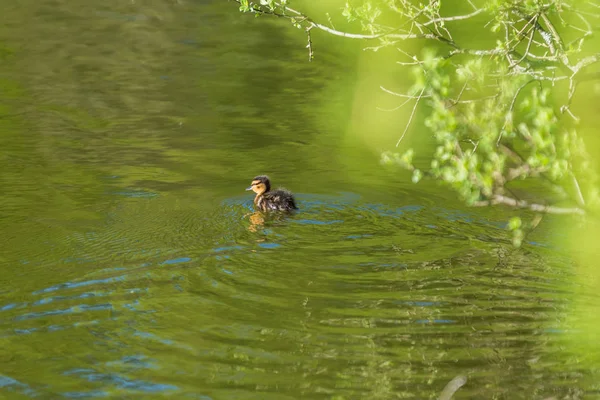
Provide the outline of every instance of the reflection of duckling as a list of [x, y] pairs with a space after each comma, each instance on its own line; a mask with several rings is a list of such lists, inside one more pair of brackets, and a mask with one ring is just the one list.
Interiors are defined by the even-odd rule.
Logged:
[[283, 189], [278, 189], [270, 192], [270, 182], [267, 176], [262, 175], [254, 178], [250, 187], [245, 190], [253, 190], [256, 194], [254, 202], [256, 208], [261, 211], [289, 211], [297, 209], [294, 198], [291, 192]]

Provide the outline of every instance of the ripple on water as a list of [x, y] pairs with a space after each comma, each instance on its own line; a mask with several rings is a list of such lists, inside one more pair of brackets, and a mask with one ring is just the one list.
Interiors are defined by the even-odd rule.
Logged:
[[[48, 387], [67, 398], [159, 393], [180, 398], [201, 394], [210, 398], [352, 398], [435, 397], [458, 372], [469, 376], [469, 383], [458, 392], [478, 398], [487, 390], [503, 396], [502, 382], [533, 389], [529, 360], [554, 354], [554, 348], [543, 345], [570, 291], [561, 285], [569, 271], [558, 255], [529, 248], [514, 253], [503, 229], [479, 216], [434, 211], [419, 206], [391, 207], [363, 204], [355, 196], [318, 197], [299, 196], [300, 211], [288, 217], [269, 220], [253, 233], [249, 229], [247, 201], [230, 201], [219, 211], [204, 215], [191, 208], [174, 209], [168, 218], [155, 219], [147, 208], [116, 217], [110, 231], [97, 233], [88, 243], [82, 236], [78, 257], [90, 260], [84, 277], [42, 286], [0, 305], [0, 339], [22, 362], [15, 367], [16, 378], [4, 378], [0, 383], [24, 395], [43, 394]], [[32, 365], [47, 372], [48, 379], [21, 380]], [[554, 376], [551, 368], [535, 373], [547, 381]], [[117, 248], [122, 256], [110, 256]]]

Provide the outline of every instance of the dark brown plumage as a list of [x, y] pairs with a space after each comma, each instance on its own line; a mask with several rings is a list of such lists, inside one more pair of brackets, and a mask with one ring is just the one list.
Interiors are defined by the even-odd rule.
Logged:
[[264, 175], [261, 175], [254, 178], [250, 187], [245, 190], [253, 190], [256, 194], [254, 202], [256, 208], [261, 211], [289, 211], [297, 209], [294, 198], [292, 193], [284, 189], [271, 190], [270, 182], [268, 177]]

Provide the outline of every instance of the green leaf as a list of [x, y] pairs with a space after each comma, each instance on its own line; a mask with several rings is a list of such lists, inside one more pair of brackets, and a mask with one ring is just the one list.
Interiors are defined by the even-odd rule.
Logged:
[[522, 244], [522, 242], [524, 238], [524, 233], [521, 229], [517, 229], [513, 231], [512, 243], [514, 247], [519, 248]]
[[522, 222], [520, 218], [518, 217], [514, 217], [509, 220], [508, 225], [509, 230], [513, 231], [517, 230], [522, 226]]
[[248, 0], [240, 0], [240, 5], [239, 10], [242, 12], [246, 12], [250, 11], [250, 6], [249, 8]]
[[413, 172], [412, 178], [412, 182], [414, 183], [418, 183], [421, 179], [422, 177], [422, 173], [419, 169], [415, 169]]

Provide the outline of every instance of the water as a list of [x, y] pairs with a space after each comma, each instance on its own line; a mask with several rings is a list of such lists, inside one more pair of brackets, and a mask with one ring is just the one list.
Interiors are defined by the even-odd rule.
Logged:
[[[4, 92], [0, 104], [1, 178], [0, 211], [0, 395], [4, 398], [112, 398], [277, 399], [438, 398], [449, 381], [465, 382], [454, 398], [510, 399], [591, 398], [598, 395], [597, 371], [584, 367], [563, 344], [570, 333], [562, 326], [573, 297], [574, 265], [560, 244], [562, 237], [550, 229], [553, 218], [546, 219], [521, 250], [513, 249], [503, 224], [511, 214], [500, 210], [466, 209], [444, 190], [431, 184], [412, 185], [407, 174], [384, 169], [377, 163], [378, 155], [345, 130], [353, 101], [339, 82], [352, 81], [353, 70], [334, 48], [321, 50], [319, 63], [307, 64], [302, 37], [280, 25], [238, 15], [233, 3], [160, 1], [122, 3], [52, 2], [44, 0], [5, 7], [6, 23], [0, 30], [0, 82]], [[300, 211], [288, 217], [267, 219], [262, 225], [252, 225], [252, 198], [242, 189], [260, 172], [297, 193]]]

